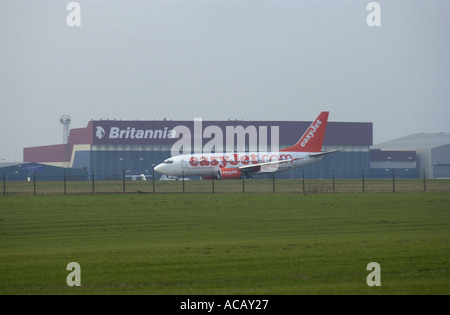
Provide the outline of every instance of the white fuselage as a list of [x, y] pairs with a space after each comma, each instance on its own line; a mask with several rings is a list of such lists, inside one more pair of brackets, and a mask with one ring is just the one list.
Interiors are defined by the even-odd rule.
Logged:
[[[212, 153], [181, 155], [172, 157], [155, 167], [155, 171], [170, 176], [214, 176], [220, 169], [240, 169], [242, 173], [247, 173], [256, 174], [280, 172], [290, 170], [310, 164], [322, 159], [322, 156], [313, 157], [307, 152], [243, 152], [239, 153]], [[262, 165], [258, 164], [269, 162], [282, 161], [286, 159], [286, 162]]]
[[156, 166], [154, 170], [165, 175], [178, 177], [183, 176], [201, 176], [204, 178], [209, 177], [236, 179], [253, 175], [255, 174], [274, 173], [286, 171], [307, 165], [321, 160], [324, 155], [340, 151], [338, 150], [323, 152], [321, 151], [328, 119], [328, 111], [323, 111], [319, 115], [311, 124], [300, 139], [294, 145], [277, 152], [255, 152], [223, 153], [203, 153], [175, 156], [167, 159], [162, 163]]

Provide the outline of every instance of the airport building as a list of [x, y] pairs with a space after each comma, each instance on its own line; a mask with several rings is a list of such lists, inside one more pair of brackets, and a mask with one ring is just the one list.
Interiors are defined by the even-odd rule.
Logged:
[[417, 166], [417, 156], [415, 151], [384, 150], [378, 149], [371, 149], [370, 154], [370, 178], [388, 178], [393, 176], [404, 179], [411, 178], [418, 178], [420, 175]]
[[[408, 171], [404, 171], [410, 167], [416, 159], [416, 169], [417, 177], [422, 177], [424, 174], [426, 178], [450, 178], [450, 133], [443, 133], [422, 133], [414, 134], [396, 139], [376, 145], [372, 148], [384, 153], [386, 157], [391, 157], [391, 161], [385, 160], [383, 165], [377, 165], [381, 169], [377, 170], [382, 173], [383, 167], [389, 168], [389, 166], [395, 165], [394, 161], [394, 157], [398, 158], [400, 156], [402, 160], [403, 173]], [[375, 165], [370, 166], [375, 168]]]
[[86, 169], [63, 168], [42, 163], [0, 163], [0, 175], [4, 181], [32, 181], [36, 179], [40, 181], [60, 181], [66, 178], [67, 180], [76, 181], [87, 180], [89, 179], [89, 175]]
[[[147, 179], [152, 178], [154, 167], [173, 154], [211, 152], [254, 151], [275, 151], [295, 144], [310, 125], [311, 121], [243, 121], [239, 120], [217, 121], [188, 121], [154, 120], [150, 121], [92, 120], [83, 128], [71, 129], [69, 135], [67, 144], [61, 144], [24, 148], [24, 161], [28, 163], [34, 162], [49, 165], [84, 170], [99, 180], [121, 179], [124, 173], [128, 178], [144, 174]], [[305, 178], [360, 178], [363, 171], [370, 177], [370, 149], [373, 144], [373, 124], [369, 122], [337, 122], [329, 121], [322, 150], [324, 151], [342, 149], [342, 151], [327, 156], [320, 162], [287, 172], [277, 173], [277, 178], [302, 178], [304, 172]], [[160, 174], [155, 173], [155, 179], [159, 178]]]
[[[11, 180], [25, 180], [33, 171], [37, 171], [41, 179], [61, 179], [63, 173], [72, 174], [74, 179], [90, 179], [94, 173], [97, 180], [107, 180], [122, 179], [124, 173], [127, 178], [138, 178], [143, 173], [148, 180], [154, 175], [157, 180], [162, 175], [153, 173], [154, 167], [170, 156], [182, 153], [257, 151], [276, 151], [295, 144], [312, 122], [306, 121], [243, 121], [239, 120], [217, 121], [188, 121], [154, 120], [148, 121], [90, 120], [85, 128], [69, 129], [67, 143], [61, 144], [24, 148], [24, 163], [9, 165], [0, 165], [0, 172]], [[450, 178], [450, 133], [415, 134], [373, 146], [373, 124], [369, 122], [336, 122], [329, 120], [322, 151], [342, 149], [342, 151], [327, 156], [320, 162], [286, 172], [277, 173], [277, 178], [301, 179], [303, 175], [308, 179], [344, 179], [361, 178], [363, 174], [367, 178], [423, 178]]]

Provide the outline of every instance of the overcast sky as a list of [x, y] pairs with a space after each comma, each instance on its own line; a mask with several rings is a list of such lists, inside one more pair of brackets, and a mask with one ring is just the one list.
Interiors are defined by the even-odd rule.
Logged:
[[68, 27], [66, 5], [71, 1], [55, 0], [0, 0], [0, 160], [22, 161], [24, 147], [62, 143], [62, 128], [59, 122], [60, 114], [72, 115], [72, 128], [85, 127], [90, 119], [151, 120], [155, 119], [192, 120], [197, 116], [207, 120], [243, 119], [248, 120], [290, 120], [311, 121], [323, 110], [330, 110], [330, 121], [355, 122], [374, 122], [374, 144], [419, 132], [450, 132], [450, 0], [388, 0], [378, 1], [381, 9], [381, 26], [368, 27], [367, 21], [369, 0], [271, 0], [169, 0], [147, 1], [111, 0], [79, 0], [81, 25]]

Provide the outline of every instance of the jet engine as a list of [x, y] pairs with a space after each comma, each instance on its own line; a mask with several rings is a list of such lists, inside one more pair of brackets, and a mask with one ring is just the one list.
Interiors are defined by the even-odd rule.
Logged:
[[223, 168], [219, 170], [218, 174], [218, 178], [221, 179], [240, 179], [241, 177], [241, 173], [240, 169], [234, 168]]

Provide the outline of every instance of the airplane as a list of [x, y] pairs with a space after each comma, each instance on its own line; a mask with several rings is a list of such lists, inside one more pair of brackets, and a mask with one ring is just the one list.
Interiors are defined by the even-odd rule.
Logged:
[[325, 155], [341, 151], [343, 149], [324, 152], [321, 151], [327, 124], [329, 112], [323, 110], [304, 133], [297, 143], [289, 147], [276, 152], [203, 153], [178, 155], [165, 160], [154, 168], [155, 171], [167, 176], [174, 177], [182, 177], [199, 176], [205, 179], [229, 179], [252, 178], [253, 175], [275, 173], [286, 171], [305, 166], [318, 161], [322, 160]]

